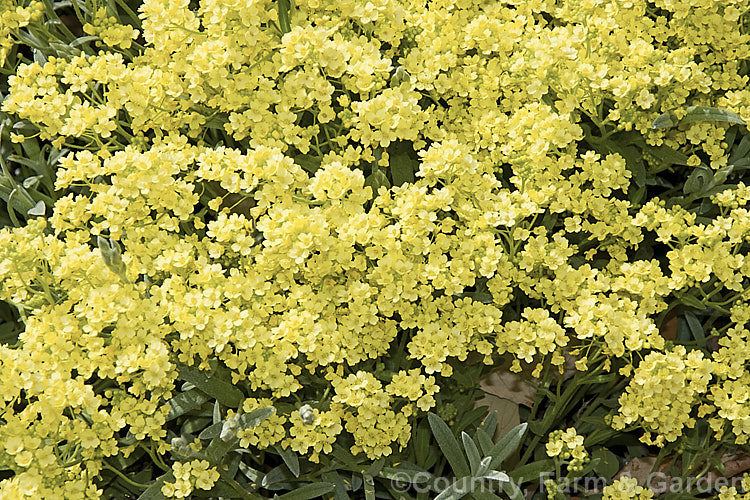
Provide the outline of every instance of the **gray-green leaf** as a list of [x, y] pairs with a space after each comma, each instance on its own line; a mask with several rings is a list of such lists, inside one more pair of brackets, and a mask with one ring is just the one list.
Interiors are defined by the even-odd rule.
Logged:
[[376, 196], [380, 187], [390, 188], [391, 186], [386, 175], [382, 171], [378, 169], [366, 178], [364, 185], [372, 187], [373, 195]]
[[462, 432], [461, 437], [466, 455], [468, 457], [472, 476], [478, 473], [481, 458], [477, 446], [471, 438], [466, 432]]
[[464, 497], [471, 491], [471, 487], [474, 479], [469, 477], [465, 477], [454, 482], [447, 488], [440, 493], [434, 500], [457, 500]]
[[44, 202], [44, 201], [39, 200], [35, 205], [35, 206], [28, 210], [27, 213], [29, 215], [40, 216], [44, 216], [46, 212], [46, 206]]
[[271, 407], [264, 408], [259, 408], [239, 416], [239, 428], [243, 430], [253, 428], [268, 418], [275, 412], [275, 408]]
[[494, 447], [490, 451], [488, 455], [492, 456], [492, 460], [489, 467], [491, 469], [496, 469], [514, 450], [517, 447], [526, 431], [527, 427], [527, 423], [522, 423], [512, 429], [496, 443]]
[[229, 381], [225, 380], [218, 376], [210, 376], [197, 368], [185, 366], [180, 366], [179, 372], [182, 379], [192, 383], [201, 390], [213, 397], [225, 406], [232, 408], [237, 408], [244, 402], [244, 394]]
[[174, 474], [170, 471], [157, 479], [139, 496], [137, 500], [162, 500], [165, 498], [161, 490], [161, 489], [165, 482], [171, 482], [175, 481]]
[[511, 500], [524, 500], [525, 498], [522, 492], [518, 486], [515, 482], [511, 480], [512, 481], [502, 482], [502, 489]]
[[284, 462], [295, 477], [299, 477], [300, 471], [299, 461], [297, 456], [292, 450], [288, 448], [284, 448], [279, 445], [275, 445], [274, 448], [281, 457]]
[[433, 433], [440, 448], [457, 477], [464, 477], [470, 475], [470, 471], [457, 440], [445, 422], [434, 413], [428, 413], [428, 421]]
[[335, 486], [334, 484], [325, 482], [319, 482], [306, 485], [284, 494], [278, 497], [279, 500], [307, 500], [319, 497], [328, 493], [334, 490]]
[[170, 409], [166, 419], [171, 420], [191, 411], [197, 408], [210, 399], [210, 397], [203, 392], [196, 388], [180, 393], [175, 396], [169, 401]]
[[685, 108], [686, 114], [682, 119], [678, 119], [674, 110], [667, 111], [656, 118], [652, 124], [652, 129], [657, 129], [673, 127], [679, 124], [706, 121], [713, 121], [733, 123], [745, 125], [745, 123], [740, 116], [727, 110], [713, 107], [695, 106], [690, 106]]

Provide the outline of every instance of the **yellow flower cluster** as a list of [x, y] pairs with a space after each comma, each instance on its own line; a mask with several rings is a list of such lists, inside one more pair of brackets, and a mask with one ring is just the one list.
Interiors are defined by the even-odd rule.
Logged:
[[2, 0], [0, 3], [0, 66], [3, 66], [9, 53], [17, 42], [15, 34], [19, 30], [26, 27], [43, 18], [44, 14], [44, 3], [40, 1], [31, 1], [28, 6], [18, 5], [17, 0]]
[[746, 500], [750, 499], [750, 476], [747, 474], [743, 474], [741, 486], [742, 486], [743, 493], [738, 493], [736, 486], [722, 486], [717, 500]]
[[94, 12], [93, 23], [87, 23], [83, 25], [83, 30], [86, 34], [97, 36], [108, 46], [113, 47], [118, 47], [124, 49], [129, 49], [133, 41], [139, 36], [139, 32], [131, 26], [120, 24], [115, 17], [107, 15], [107, 10], [104, 6]]
[[427, 411], [435, 405], [435, 400], [433, 395], [438, 392], [438, 388], [435, 383], [435, 378], [431, 376], [427, 377], [421, 374], [419, 369], [413, 369], [408, 371], [402, 370], [393, 375], [391, 382], [385, 387], [388, 394], [408, 399], [409, 401], [416, 402], [416, 406], [423, 411]]
[[[287, 422], [287, 417], [277, 412], [275, 412], [255, 427], [237, 430], [237, 436], [240, 440], [240, 447], [247, 448], [251, 446], [264, 449], [282, 440], [286, 435], [284, 424]], [[261, 399], [247, 398], [242, 407], [245, 413], [248, 413], [259, 408], [265, 408], [273, 406], [273, 401], [267, 398]]]
[[583, 445], [584, 438], [580, 435], [578, 435], [575, 428], [569, 428], [564, 431], [560, 430], [553, 431], [549, 436], [546, 446], [546, 452], [549, 457], [559, 457], [567, 462], [566, 468], [570, 471], [581, 471], [583, 467], [590, 459], [588, 454]]
[[[747, 279], [750, 274], [750, 263], [741, 251], [750, 227], [750, 216], [745, 208], [748, 193], [745, 185], [741, 182], [735, 190], [724, 191], [713, 198], [722, 209], [722, 215], [707, 223], [696, 222], [696, 215], [676, 206], [668, 208], [663, 203], [648, 201], [633, 218], [633, 224], [654, 232], [658, 240], [671, 248], [667, 253], [669, 272], [665, 277], [656, 267], [651, 273], [660, 280], [655, 289], [681, 294], [697, 288], [705, 303], [712, 306], [712, 296], [723, 290], [730, 292], [730, 299], [714, 306], [726, 313], [729, 324], [717, 331], [719, 348], [708, 358], [700, 351], [689, 351], [679, 346], [670, 351], [650, 354], [638, 367], [625, 395], [621, 398], [619, 414], [612, 421], [616, 429], [632, 424], [641, 425], [647, 432], [643, 441], [658, 444], [676, 440], [682, 433], [683, 427], [691, 427], [697, 418], [707, 418], [718, 439], [728, 434], [734, 437], [736, 443], [746, 443], [750, 435], [750, 405], [745, 387], [750, 379], [747, 323], [750, 319], [750, 310], [747, 299]], [[728, 310], [723, 307], [731, 303]]]
[[386, 147], [392, 142], [399, 140], [417, 141], [419, 137], [418, 131], [422, 128], [425, 120], [425, 113], [418, 105], [420, 94], [413, 89], [407, 82], [394, 89], [386, 89], [370, 100], [351, 103], [352, 117], [354, 124], [349, 137], [365, 146], [375, 146]]
[[624, 476], [614, 481], [613, 484], [606, 486], [603, 490], [603, 494], [602, 498], [608, 500], [645, 500], [654, 498], [654, 492], [651, 490], [638, 485], [638, 481], [636, 478]]
[[[93, 99], [81, 94], [87, 91], [97, 83], [112, 83], [126, 73], [122, 57], [118, 54], [102, 53], [93, 61], [82, 55], [69, 61], [52, 56], [45, 64], [22, 65], [8, 80], [14, 91], [12, 95], [3, 101], [2, 109], [7, 112], [16, 114], [21, 118], [27, 119], [39, 127], [43, 139], [55, 139], [53, 144], [60, 146], [67, 137], [83, 138], [89, 142], [98, 142], [110, 138], [117, 125], [115, 120], [119, 106], [116, 98], [99, 105], [99, 99]], [[68, 87], [63, 90], [61, 83]]]
[[747, 361], [750, 357], [750, 332], [746, 327], [748, 306], [744, 303], [742, 308], [732, 308], [737, 312], [742, 311], [743, 318], [738, 325], [728, 329], [725, 335], [719, 339], [719, 349], [713, 356], [715, 363], [714, 373], [718, 381], [710, 387], [710, 392], [707, 398], [709, 403], [700, 409], [705, 413], [715, 409], [715, 415], [708, 421], [719, 438], [723, 436], [731, 424], [731, 431], [736, 437], [735, 441], [739, 444], [747, 443], [750, 438], [750, 394], [747, 386], [750, 381], [750, 374], [747, 369]]
[[314, 462], [318, 462], [320, 453], [328, 454], [332, 452], [332, 447], [342, 430], [341, 420], [344, 415], [343, 406], [333, 403], [329, 411], [320, 411], [316, 409], [310, 409], [307, 414], [303, 414], [303, 408], [291, 415], [288, 420], [290, 425], [289, 430], [289, 437], [282, 440], [282, 446], [300, 454], [309, 454], [309, 459]]
[[[410, 399], [420, 399], [426, 391], [428, 398], [422, 400], [422, 408], [426, 410], [434, 404], [434, 400], [429, 401], [437, 389], [432, 381], [416, 373], [395, 375], [393, 380], [384, 390], [381, 382], [368, 372], [359, 371], [344, 378], [332, 373], [330, 377], [335, 393], [331, 401], [339, 403], [347, 409], [344, 414], [345, 428], [354, 438], [354, 445], [350, 448], [353, 454], [364, 452], [368, 457], [377, 458], [390, 455], [393, 451], [392, 444], [398, 443], [401, 449], [407, 444], [411, 434], [409, 419], [413, 411], [412, 405], [408, 404], [394, 412], [391, 394], [399, 395], [403, 394]], [[407, 391], [401, 386], [410, 378], [418, 384], [416, 391]], [[423, 393], [422, 387], [426, 387]]]
[[165, 482], [161, 489], [161, 493], [168, 498], [188, 498], [196, 488], [209, 491], [220, 477], [220, 473], [205, 460], [193, 460], [189, 462], [175, 462], [172, 466], [172, 470], [175, 480], [174, 482]]
[[699, 351], [687, 352], [684, 346], [677, 346], [672, 350], [664, 353], [656, 352], [647, 355], [635, 370], [633, 377], [625, 393], [619, 399], [619, 414], [612, 419], [612, 426], [617, 430], [638, 422], [647, 431], [642, 440], [649, 444], [663, 445], [667, 441], [675, 441], [681, 434], [684, 428], [692, 428], [695, 424], [695, 419], [691, 414], [692, 410], [706, 391], [712, 375], [712, 362]]

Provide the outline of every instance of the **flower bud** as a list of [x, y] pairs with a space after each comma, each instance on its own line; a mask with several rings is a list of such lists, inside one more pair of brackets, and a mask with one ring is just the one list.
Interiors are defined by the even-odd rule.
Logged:
[[235, 414], [224, 421], [220, 435], [220, 440], [227, 442], [234, 438], [238, 429], [239, 425], [239, 415]]
[[305, 425], [313, 425], [315, 421], [315, 416], [314, 412], [312, 408], [309, 404], [304, 404], [299, 410], [299, 414], [300, 418]]

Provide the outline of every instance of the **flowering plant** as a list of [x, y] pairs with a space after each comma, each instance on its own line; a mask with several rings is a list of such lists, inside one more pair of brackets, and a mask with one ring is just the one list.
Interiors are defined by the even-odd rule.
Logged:
[[[440, 490], [440, 498], [565, 494], [557, 481], [598, 475], [610, 481], [628, 460], [653, 454], [680, 477], [702, 477], [723, 466], [726, 453], [744, 454], [750, 434], [748, 199], [746, 172], [749, 166], [748, 1], [556, 1], [239, 0], [0, 0], [0, 60], [2, 67], [0, 214], [0, 468], [0, 496], [11, 498], [150, 498], [200, 496], [250, 498], [286, 491], [282, 498], [410, 497]], [[479, 400], [481, 378], [496, 371], [527, 374], [535, 395], [516, 415], [524, 424], [505, 434]], [[647, 498], [654, 491], [620, 478], [598, 492], [606, 498]], [[466, 490], [467, 477], [502, 484], [501, 491]], [[396, 490], [393, 477], [409, 479], [407, 491]], [[451, 477], [445, 489], [435, 486], [438, 477]]]

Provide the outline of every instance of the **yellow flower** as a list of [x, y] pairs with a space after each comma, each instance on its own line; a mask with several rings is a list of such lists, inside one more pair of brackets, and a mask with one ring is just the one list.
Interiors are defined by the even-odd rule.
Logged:
[[605, 487], [603, 491], [603, 499], [612, 500], [628, 500], [632, 499], [643, 500], [654, 498], [654, 492], [647, 488], [639, 486], [636, 478], [626, 477], [622, 477], [613, 482], [613, 484]]

